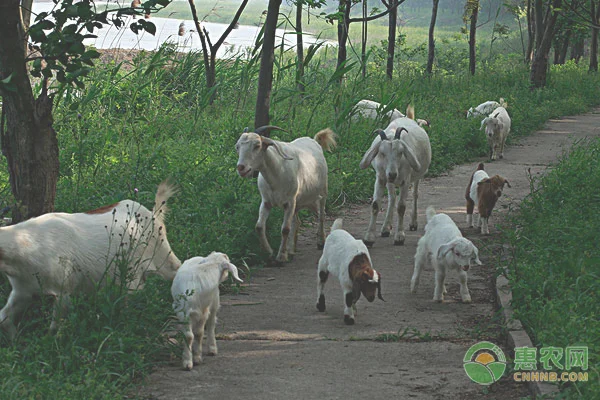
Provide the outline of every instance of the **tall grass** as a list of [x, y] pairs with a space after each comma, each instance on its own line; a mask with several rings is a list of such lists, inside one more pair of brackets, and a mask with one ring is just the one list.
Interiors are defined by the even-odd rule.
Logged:
[[584, 345], [589, 347], [589, 381], [575, 383], [564, 390], [564, 397], [578, 399], [600, 399], [600, 249], [598, 245], [598, 228], [600, 224], [600, 196], [596, 188], [600, 187], [600, 140], [578, 144], [547, 175], [532, 183], [532, 192], [521, 204], [520, 211], [514, 216], [514, 222], [519, 228], [514, 232], [509, 232], [507, 238], [514, 248], [514, 256], [508, 270], [513, 292], [516, 315], [524, 323], [536, 346], [551, 346], [560, 347]]
[[[215, 250], [228, 253], [236, 264], [259, 268], [266, 258], [253, 231], [260, 200], [255, 180], [240, 179], [235, 172], [237, 157], [233, 146], [246, 125], [252, 127], [258, 69], [258, 51], [250, 51], [247, 57], [219, 61], [217, 68], [218, 95], [214, 105], [208, 105], [209, 92], [204, 83], [202, 58], [198, 53], [181, 54], [166, 46], [156, 53], [141, 53], [130, 63], [110, 63], [96, 67], [84, 90], [71, 88], [61, 94], [55, 106], [55, 125], [59, 138], [61, 166], [56, 210], [68, 212], [83, 211], [137, 195], [139, 202], [151, 206], [157, 184], [167, 176], [180, 186], [180, 193], [172, 200], [167, 225], [171, 246], [181, 260]], [[465, 119], [466, 109], [483, 101], [503, 97], [510, 103], [509, 112], [513, 118], [513, 138], [524, 135], [541, 126], [548, 118], [581, 112], [599, 101], [600, 79], [574, 64], [553, 70], [547, 89], [529, 91], [526, 68], [509, 56], [478, 66], [481, 73], [473, 77], [464, 75], [460, 66], [461, 54], [446, 53], [449, 67], [444, 73], [423, 79], [423, 65], [417, 61], [397, 63], [397, 78], [390, 82], [384, 76], [384, 62], [373, 56], [369, 64], [367, 77], [362, 78], [358, 65], [352, 59], [344, 85], [335, 83], [335, 51], [325, 47], [306, 65], [306, 93], [301, 96], [296, 90], [293, 53], [278, 51], [270, 120], [288, 131], [274, 133], [276, 139], [289, 140], [329, 127], [339, 134], [337, 151], [326, 155], [330, 167], [328, 211], [333, 212], [347, 202], [366, 202], [370, 196], [374, 177], [372, 170], [359, 170], [358, 163], [373, 138], [370, 133], [383, 123], [371, 121], [350, 122], [346, 114], [359, 99], [367, 98], [388, 103], [402, 110], [413, 103], [418, 117], [429, 119], [433, 158], [429, 174], [439, 174], [450, 167], [486, 153], [485, 139], [479, 130], [479, 121]], [[146, 373], [155, 361], [170, 350], [160, 335], [171, 311], [167, 282], [153, 281], [143, 290], [126, 297], [97, 296], [102, 301], [92, 301], [87, 297], [78, 300], [58, 336], [47, 336], [47, 313], [34, 314], [43, 320], [24, 327], [16, 344], [3, 343], [0, 352], [0, 375], [7, 377], [0, 385], [0, 398], [44, 397], [47, 392], [62, 398], [113, 397], [124, 394], [133, 380]], [[267, 226], [272, 245], [277, 245], [281, 211], [275, 210]], [[4, 304], [11, 288], [4, 276], [0, 276], [0, 304]], [[106, 319], [106, 310], [122, 308], [121, 312]], [[2, 175], [2, 186], [8, 187], [7, 175]]]

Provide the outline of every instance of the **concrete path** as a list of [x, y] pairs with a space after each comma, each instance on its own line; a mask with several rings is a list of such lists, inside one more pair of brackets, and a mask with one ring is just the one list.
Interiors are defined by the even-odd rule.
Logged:
[[[331, 277], [326, 287], [327, 309], [323, 314], [316, 310], [316, 265], [321, 252], [316, 249], [315, 229], [305, 226], [294, 261], [281, 268], [267, 268], [253, 272], [239, 295], [223, 295], [217, 328], [219, 356], [204, 358], [204, 363], [187, 372], [180, 369], [180, 359], [175, 359], [151, 376], [138, 395], [148, 399], [324, 399], [474, 399], [485, 398], [512, 399], [527, 395], [526, 388], [507, 378], [487, 389], [470, 381], [463, 369], [463, 357], [469, 346], [483, 339], [500, 344], [501, 327], [494, 312], [493, 277], [500, 244], [492, 238], [499, 231], [495, 224], [508, 208], [513, 207], [529, 192], [528, 173], [539, 174], [576, 140], [589, 136], [600, 137], [600, 108], [589, 114], [549, 121], [544, 129], [506, 149], [504, 160], [485, 164], [488, 175], [499, 174], [511, 181], [512, 189], [506, 188], [490, 221], [491, 238], [482, 236], [474, 229], [465, 229], [465, 188], [478, 162], [458, 166], [446, 175], [426, 180], [420, 187], [418, 232], [407, 231], [405, 246], [393, 246], [393, 238], [378, 238], [371, 252], [375, 268], [383, 273], [382, 294], [386, 301], [369, 303], [363, 298], [357, 303], [358, 313], [355, 326], [346, 326], [343, 321], [343, 296], [337, 280]], [[427, 205], [434, 205], [438, 212], [448, 213], [478, 247], [485, 266], [469, 270], [469, 285], [473, 303], [461, 304], [456, 275], [448, 274], [448, 294], [443, 304], [433, 303], [433, 272], [431, 268], [424, 269], [418, 293], [413, 295], [408, 291], [417, 241], [422, 234], [425, 221], [424, 211]], [[357, 238], [362, 238], [369, 219], [370, 205], [348, 207], [343, 213], [345, 228]]]

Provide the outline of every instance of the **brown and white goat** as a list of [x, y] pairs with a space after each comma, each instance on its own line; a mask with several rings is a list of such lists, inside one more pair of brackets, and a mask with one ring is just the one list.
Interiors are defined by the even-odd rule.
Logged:
[[381, 274], [373, 269], [371, 259], [367, 248], [361, 240], [357, 240], [350, 234], [342, 229], [342, 219], [337, 219], [332, 226], [331, 231], [326, 240], [323, 252], [318, 264], [317, 279], [318, 284], [317, 288], [318, 298], [316, 306], [319, 312], [324, 312], [326, 308], [323, 290], [330, 273], [336, 274], [343, 289], [345, 307], [344, 312], [344, 322], [348, 325], [354, 325], [354, 314], [356, 310], [356, 303], [362, 293], [370, 303], [374, 301], [376, 294], [379, 299], [383, 300], [381, 293]]
[[484, 171], [484, 164], [480, 163], [477, 169], [472, 175], [466, 190], [465, 197], [467, 202], [466, 206], [467, 216], [467, 223], [469, 227], [473, 227], [473, 212], [476, 201], [479, 215], [477, 227], [481, 227], [481, 234], [489, 234], [488, 220], [499, 197], [501, 197], [504, 185], [511, 187], [510, 183], [504, 178], [499, 175], [496, 175], [490, 178], [488, 174]]

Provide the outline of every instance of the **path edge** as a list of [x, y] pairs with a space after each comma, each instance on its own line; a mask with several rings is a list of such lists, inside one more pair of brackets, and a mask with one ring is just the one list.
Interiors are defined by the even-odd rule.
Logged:
[[[517, 347], [534, 347], [532, 340], [524, 329], [521, 321], [514, 317], [514, 311], [512, 305], [512, 291], [508, 279], [503, 275], [499, 275], [495, 281], [495, 291], [496, 303], [501, 313], [507, 331], [506, 333], [505, 344], [510, 348], [514, 355], [514, 349]], [[560, 393], [558, 386], [545, 382], [535, 382], [529, 381], [527, 385], [530, 393], [534, 399], [554, 398]]]

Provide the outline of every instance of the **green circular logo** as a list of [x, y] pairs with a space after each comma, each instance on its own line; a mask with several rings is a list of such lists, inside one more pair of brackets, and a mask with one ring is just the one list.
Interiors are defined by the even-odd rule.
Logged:
[[506, 368], [506, 359], [502, 350], [496, 345], [490, 342], [484, 341], [476, 344], [468, 349], [463, 360], [465, 372], [473, 382], [483, 385], [490, 385], [501, 378]]

